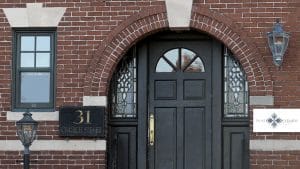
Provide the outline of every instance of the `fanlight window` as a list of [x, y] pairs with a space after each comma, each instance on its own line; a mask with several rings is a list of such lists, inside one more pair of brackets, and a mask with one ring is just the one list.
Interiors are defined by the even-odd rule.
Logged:
[[156, 67], [156, 72], [175, 72], [179, 71], [188, 72], [205, 72], [204, 65], [201, 59], [197, 54], [192, 51], [188, 49], [182, 48], [177, 48], [168, 51], [159, 59], [157, 64]]
[[241, 66], [238, 61], [234, 59], [233, 54], [226, 48], [224, 52], [224, 117], [227, 118], [244, 118], [248, 117], [248, 84], [246, 78], [245, 73], [242, 69]]

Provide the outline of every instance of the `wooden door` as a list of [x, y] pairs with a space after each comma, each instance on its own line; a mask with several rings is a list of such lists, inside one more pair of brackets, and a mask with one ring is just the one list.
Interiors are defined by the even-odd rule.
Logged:
[[[218, 90], [213, 93], [213, 78], [221, 78], [212, 76], [214, 71], [220, 71], [220, 68], [214, 69], [212, 63], [213, 59], [215, 65], [221, 65], [216, 60], [220, 62], [221, 59], [214, 58], [214, 51], [218, 46], [210, 39], [194, 39], [192, 40], [178, 40], [174, 41], [160, 40], [151, 41], [148, 45], [149, 70], [148, 95], [149, 99], [148, 104], [148, 119], [154, 118], [154, 143], [150, 143], [151, 136], [148, 137], [148, 163], [149, 169], [207, 169], [212, 168], [213, 143], [215, 138], [214, 135], [218, 137], [220, 134], [221, 124], [213, 123], [212, 119], [214, 112], [212, 106], [214, 102], [213, 94], [221, 96], [221, 93], [216, 93]], [[221, 163], [219, 160], [214, 162]], [[149, 120], [148, 125], [151, 125]]]

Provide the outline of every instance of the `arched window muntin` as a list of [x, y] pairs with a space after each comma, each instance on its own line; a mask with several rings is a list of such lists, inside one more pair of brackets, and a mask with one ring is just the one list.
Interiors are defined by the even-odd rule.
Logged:
[[[116, 119], [133, 119], [137, 117], [136, 109], [137, 105], [137, 61], [135, 47], [133, 47], [120, 62], [112, 78], [110, 91], [110, 101], [111, 113], [110, 117]], [[245, 73], [241, 65], [229, 49], [224, 47], [223, 64], [223, 108], [223, 119], [248, 119], [248, 112], [249, 98], [248, 84]], [[199, 57], [204, 65], [204, 72], [205, 70], [205, 61], [197, 55], [194, 57]], [[165, 54], [169, 51], [180, 48], [173, 48], [163, 53]], [[157, 60], [157, 64], [162, 57]], [[173, 73], [171, 72], [161, 72], [164, 73]], [[187, 65], [184, 70], [189, 66]]]
[[168, 50], [165, 51], [162, 56], [160, 56], [156, 62], [156, 70], [155, 68], [156, 73], [169, 73], [181, 71], [187, 73], [198, 73], [205, 72], [205, 62], [204, 62], [202, 57], [191, 49], [182, 47], [178, 47], [176, 48], [172, 48]]

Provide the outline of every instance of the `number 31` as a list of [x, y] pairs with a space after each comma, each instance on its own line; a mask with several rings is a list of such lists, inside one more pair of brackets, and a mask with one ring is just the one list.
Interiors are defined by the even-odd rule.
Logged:
[[[90, 112], [89, 110], [84, 113], [82, 110], [77, 110], [74, 112], [78, 113], [79, 113], [79, 114], [76, 119], [78, 119], [78, 121], [76, 122], [72, 122], [75, 124], [83, 124], [83, 123], [87, 124], [91, 124], [90, 121]], [[86, 118], [85, 119], [84, 114], [86, 114]]]

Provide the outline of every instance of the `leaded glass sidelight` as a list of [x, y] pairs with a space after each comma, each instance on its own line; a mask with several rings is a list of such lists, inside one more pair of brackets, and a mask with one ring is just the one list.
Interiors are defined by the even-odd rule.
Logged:
[[135, 118], [136, 116], [136, 59], [133, 52], [131, 51], [132, 52], [128, 52], [128, 56], [124, 57], [125, 59], [120, 61], [120, 63], [115, 74], [114, 75], [112, 80], [111, 95], [112, 102], [111, 106], [112, 112], [112, 117], [115, 118]]
[[233, 54], [226, 48], [225, 47], [224, 54], [224, 117], [227, 118], [244, 118], [248, 117], [248, 84], [246, 78], [245, 72], [242, 70], [241, 66], [238, 61], [234, 59]]

